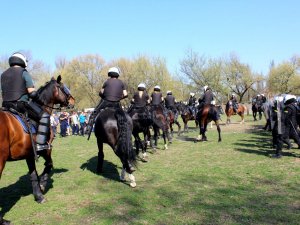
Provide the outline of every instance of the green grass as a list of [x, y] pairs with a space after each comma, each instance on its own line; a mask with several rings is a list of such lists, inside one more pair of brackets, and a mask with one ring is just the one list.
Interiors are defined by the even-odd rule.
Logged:
[[[105, 147], [105, 156], [104, 173], [100, 175], [96, 174], [97, 147], [95, 137], [88, 141], [83, 137], [77, 137], [57, 138], [54, 142], [53, 160], [55, 168], [45, 195], [47, 201], [44, 205], [36, 203], [33, 198], [25, 161], [7, 163], [0, 184], [0, 206], [6, 218], [16, 224], [103, 224], [300, 224], [300, 153], [299, 149], [284, 150], [284, 157], [278, 160], [268, 157], [275, 151], [271, 149], [271, 137], [269, 133], [258, 129], [239, 129], [245, 125], [233, 124], [228, 127], [222, 126], [222, 142], [218, 144], [216, 128], [209, 129], [207, 134], [209, 141], [203, 143], [191, 141], [198, 135], [198, 130], [194, 129], [180, 138], [175, 137], [168, 150], [163, 150], [162, 140], [158, 140], [160, 149], [154, 154], [149, 153], [149, 163], [139, 162], [138, 170], [134, 173], [137, 183], [137, 187], [133, 189], [126, 184], [119, 182], [119, 174], [121, 170], [121, 163], [108, 146]], [[262, 126], [262, 122], [250, 122], [253, 118], [247, 117], [245, 122]], [[40, 159], [37, 170], [42, 171], [44, 161]], [[189, 124], [193, 128], [194, 122]]]

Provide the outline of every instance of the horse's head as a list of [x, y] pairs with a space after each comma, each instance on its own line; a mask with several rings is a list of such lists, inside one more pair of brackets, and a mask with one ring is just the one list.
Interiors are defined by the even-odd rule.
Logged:
[[70, 90], [68, 89], [66, 85], [61, 82], [61, 75], [59, 75], [56, 81], [57, 83], [57, 91], [55, 95], [57, 97], [57, 101], [59, 101], [59, 104], [64, 107], [73, 108], [75, 104], [75, 100], [71, 94]]
[[62, 107], [74, 108], [75, 100], [72, 96], [70, 91], [61, 81], [61, 76], [59, 75], [57, 79], [53, 78], [43, 86], [42, 87], [38, 89], [38, 97], [37, 101], [43, 105], [48, 107], [51, 105], [58, 104]]

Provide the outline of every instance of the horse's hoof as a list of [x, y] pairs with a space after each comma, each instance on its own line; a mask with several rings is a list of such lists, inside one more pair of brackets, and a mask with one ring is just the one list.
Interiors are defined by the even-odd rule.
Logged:
[[135, 188], [137, 186], [136, 183], [137, 182], [131, 182], [130, 185], [130, 187]]
[[148, 162], [147, 158], [146, 157], [142, 157], [141, 160], [143, 162]]
[[36, 201], [40, 204], [42, 204], [46, 202], [46, 199], [43, 197], [37, 200]]
[[13, 224], [9, 221], [4, 219], [0, 219], [0, 225], [11, 225]]

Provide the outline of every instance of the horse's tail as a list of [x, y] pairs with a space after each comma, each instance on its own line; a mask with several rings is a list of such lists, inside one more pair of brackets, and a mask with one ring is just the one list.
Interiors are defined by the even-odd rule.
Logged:
[[134, 164], [136, 163], [136, 155], [134, 150], [133, 149], [131, 139], [131, 134], [132, 132], [128, 123], [128, 121], [124, 112], [122, 109], [117, 109], [115, 112], [115, 117], [116, 117], [119, 134], [117, 144], [115, 150], [117, 155], [121, 156], [126, 162], [126, 160], [131, 163]]

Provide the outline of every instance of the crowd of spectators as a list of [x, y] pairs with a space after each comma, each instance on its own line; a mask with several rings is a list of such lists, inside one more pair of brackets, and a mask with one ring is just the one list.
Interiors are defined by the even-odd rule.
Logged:
[[64, 111], [62, 112], [53, 113], [50, 118], [51, 126], [51, 128], [56, 138], [59, 134], [59, 137], [65, 137], [74, 135], [85, 136], [86, 134], [86, 127], [91, 113], [89, 112], [77, 112], [75, 111], [69, 112]]

